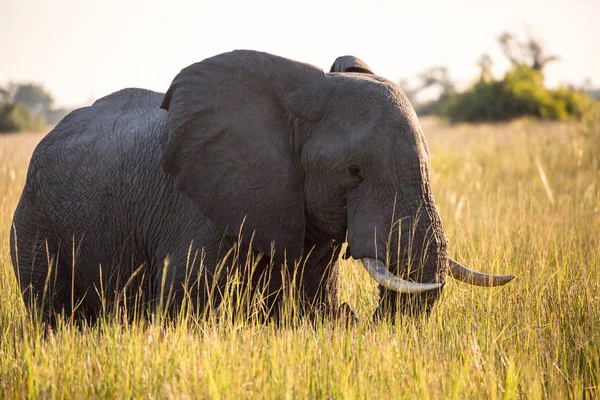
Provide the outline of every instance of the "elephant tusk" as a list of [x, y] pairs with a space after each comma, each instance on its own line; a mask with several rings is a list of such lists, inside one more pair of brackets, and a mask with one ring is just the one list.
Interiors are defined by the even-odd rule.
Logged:
[[491, 287], [500, 286], [506, 284], [516, 277], [513, 275], [490, 275], [473, 270], [470, 269], [450, 258], [448, 259], [450, 270], [450, 276], [459, 281], [478, 286]]
[[420, 283], [410, 282], [399, 278], [392, 274], [385, 266], [383, 262], [372, 258], [362, 258], [361, 260], [363, 265], [373, 279], [380, 285], [388, 289], [402, 293], [419, 293], [436, 289], [441, 287], [441, 283]]

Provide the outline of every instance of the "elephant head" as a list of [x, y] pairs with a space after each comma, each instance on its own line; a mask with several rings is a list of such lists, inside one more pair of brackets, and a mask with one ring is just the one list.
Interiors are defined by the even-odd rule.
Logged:
[[447, 258], [447, 243], [430, 185], [428, 149], [415, 112], [398, 86], [374, 74], [365, 63], [354, 57], [338, 57], [329, 74], [310, 65], [264, 53], [249, 51], [234, 51], [210, 58], [185, 68], [176, 76], [164, 98], [162, 108], [168, 111], [163, 140], [163, 168], [176, 179], [177, 186], [198, 205], [203, 213], [228, 235], [237, 236], [242, 231], [242, 238], [256, 250], [290, 262], [309, 252], [308, 244], [347, 240], [349, 255], [363, 261], [363, 265], [383, 289], [411, 293], [429, 291], [429, 298], [435, 299], [445, 280], [446, 273], [475, 284], [502, 284], [511, 278], [481, 275]]

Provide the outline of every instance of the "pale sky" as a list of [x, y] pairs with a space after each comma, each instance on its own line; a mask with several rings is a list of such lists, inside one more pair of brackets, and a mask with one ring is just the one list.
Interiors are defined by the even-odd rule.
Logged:
[[394, 81], [412, 77], [430, 66], [446, 65], [454, 79], [464, 85], [477, 76], [478, 68], [475, 63], [484, 51], [494, 58], [494, 70], [498, 76], [508, 67], [494, 39], [505, 30], [524, 32], [528, 29], [545, 44], [549, 53], [559, 55], [562, 61], [548, 65], [546, 82], [553, 87], [561, 83], [582, 84], [585, 78], [590, 78], [595, 86], [600, 86], [600, 0], [505, 0], [493, 1], [475, 0], [385, 1], [373, 0], [334, 2], [325, 0], [273, 1], [261, 0], [229, 1], [139, 0], [0, 0], [0, 83], [32, 81], [42, 83], [62, 106], [82, 105], [124, 87], [141, 87], [164, 92], [178, 71], [190, 64], [220, 53], [236, 49], [255, 49], [310, 63], [327, 70], [337, 56], [349, 54], [362, 58], [376, 73]]

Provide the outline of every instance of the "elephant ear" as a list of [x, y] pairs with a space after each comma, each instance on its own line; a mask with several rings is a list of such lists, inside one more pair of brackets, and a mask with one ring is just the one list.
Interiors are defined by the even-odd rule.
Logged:
[[242, 241], [263, 253], [271, 255], [273, 249], [277, 258], [298, 259], [302, 253], [305, 231], [303, 195], [301, 176], [295, 160], [294, 131], [291, 115], [281, 100], [285, 94], [298, 89], [310, 81], [323, 77], [323, 72], [315, 67], [261, 52], [239, 50], [213, 57], [185, 68], [176, 76], [165, 96], [161, 108], [168, 111], [162, 142], [163, 146], [162, 164], [165, 171], [175, 177], [177, 187], [197, 203], [202, 213], [230, 236], [242, 235]]
[[354, 56], [342, 56], [337, 58], [331, 67], [330, 72], [354, 72], [359, 73], [374, 74], [367, 64], [360, 59]]

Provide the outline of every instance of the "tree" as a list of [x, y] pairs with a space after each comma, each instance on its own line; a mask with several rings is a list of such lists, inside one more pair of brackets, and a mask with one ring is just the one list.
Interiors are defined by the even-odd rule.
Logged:
[[43, 116], [31, 113], [27, 107], [20, 103], [15, 102], [11, 103], [6, 103], [0, 104], [0, 132], [36, 131], [38, 131], [45, 126], [45, 121]]
[[422, 83], [419, 90], [423, 90], [427, 89], [431, 87], [437, 86], [441, 89], [442, 95], [449, 93], [454, 91], [454, 84], [450, 78], [447, 67], [443, 66], [436, 66], [430, 68], [419, 74], [419, 78]]
[[502, 121], [524, 116], [528, 116], [545, 119], [562, 120], [573, 118], [581, 118], [597, 107], [594, 101], [584, 92], [564, 87], [556, 89], [545, 88], [543, 73], [526, 65], [519, 65], [513, 67], [507, 72], [502, 80], [494, 80], [487, 82], [480, 80], [467, 90], [452, 97], [442, 110], [444, 115], [454, 122]]
[[523, 40], [518, 39], [515, 35], [509, 32], [503, 32], [497, 39], [503, 53], [509, 60], [514, 67], [525, 65], [536, 71], [542, 71], [548, 63], [559, 60], [559, 57], [555, 55], [547, 55], [541, 42], [537, 39], [529, 35]]
[[12, 101], [24, 104], [31, 112], [39, 115], [48, 113], [52, 108], [54, 100], [51, 95], [46, 92], [44, 88], [40, 85], [30, 83], [26, 84], [21, 84], [17, 86]]
[[36, 130], [41, 129], [43, 124], [55, 125], [71, 110], [63, 108], [53, 108], [54, 101], [51, 95], [41, 85], [32, 83], [10, 83], [3, 88], [0, 88], [0, 127], [3, 131]]
[[485, 83], [489, 83], [493, 81], [493, 75], [491, 70], [493, 63], [492, 58], [485, 52], [479, 59], [477, 63], [481, 70], [480, 75], [480, 81]]
[[1, 87], [0, 88], [0, 103], [2, 103], [9, 102], [11, 98], [11, 95], [9, 91]]
[[[455, 85], [449, 75], [447, 67], [443, 66], [433, 66], [418, 75], [419, 84], [414, 89], [410, 90], [410, 95], [409, 100], [413, 103], [418, 114], [423, 115], [439, 114], [447, 101], [450, 98], [456, 93]], [[423, 102], [419, 102], [415, 101], [417, 94], [431, 88], [439, 89], [439, 95], [436, 99]]]
[[42, 129], [48, 121], [48, 116], [52, 117], [53, 121], [61, 118], [65, 110], [54, 110], [52, 106], [54, 101], [51, 95], [40, 85], [32, 83], [17, 84], [12, 82], [0, 89], [0, 132], [17, 131], [22, 131], [26, 130], [33, 131]]

